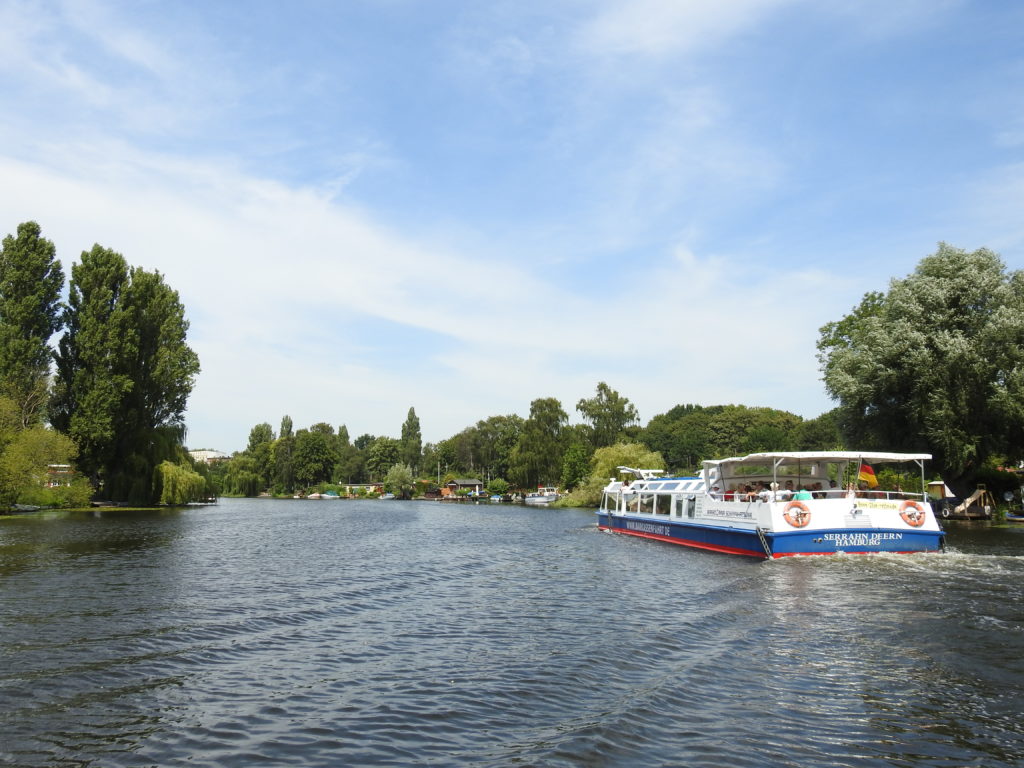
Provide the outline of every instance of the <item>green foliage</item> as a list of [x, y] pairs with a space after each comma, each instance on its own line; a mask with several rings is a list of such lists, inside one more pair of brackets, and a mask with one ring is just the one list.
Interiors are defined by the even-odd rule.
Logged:
[[487, 488], [488, 493], [492, 495], [498, 495], [503, 496], [509, 492], [511, 486], [507, 481], [501, 478], [494, 478], [488, 483]]
[[186, 343], [188, 326], [178, 294], [165, 283], [161, 274], [128, 267], [121, 255], [97, 245], [73, 266], [68, 303], [63, 315], [67, 331], [60, 341], [51, 414], [53, 425], [73, 439], [79, 447], [79, 466], [96, 485], [103, 484], [106, 497], [143, 503], [155, 501], [150, 476], [163, 459], [178, 461], [182, 452], [185, 407], [199, 369], [198, 358]]
[[986, 249], [969, 252], [940, 243], [936, 253], [923, 259], [909, 277], [892, 280], [887, 294], [869, 294], [849, 316], [822, 327], [818, 347], [826, 388], [838, 402], [837, 419], [848, 442], [867, 448], [931, 452], [946, 482], [961, 496], [973, 490], [976, 476], [991, 455], [1001, 453], [1014, 460], [1024, 457], [1024, 273], [1008, 271], [998, 255]]
[[793, 436], [794, 450], [805, 451], [843, 450], [844, 445], [836, 418], [835, 413], [830, 411], [814, 419], [806, 420], [799, 424]]
[[[642, 442], [663, 455], [671, 467], [678, 471], [694, 472], [703, 460], [757, 452], [794, 450], [800, 439], [812, 439], [827, 432], [827, 424], [815, 426], [821, 428], [803, 433], [803, 421], [796, 414], [769, 408], [753, 408], [735, 405], [714, 406], [680, 405], [666, 413], [654, 417], [642, 434]], [[822, 449], [828, 446], [819, 445], [812, 448]]]
[[60, 340], [56, 361], [57, 372], [50, 412], [52, 424], [74, 440], [79, 449], [79, 468], [97, 485], [114, 459], [116, 428], [124, 399], [132, 384], [122, 363], [136, 351], [131, 339], [130, 320], [122, 298], [128, 279], [128, 266], [121, 255], [96, 245], [90, 252], [83, 253], [81, 263], [73, 265], [68, 304], [62, 314], [67, 331]]
[[223, 476], [221, 480], [222, 491], [225, 495], [252, 497], [258, 496], [263, 487], [255, 459], [244, 454], [236, 454], [226, 465], [223, 471]]
[[386, 492], [390, 492], [401, 498], [409, 498], [415, 486], [415, 481], [413, 471], [407, 464], [396, 463], [388, 470], [384, 480], [384, 487]]
[[273, 457], [273, 445], [275, 438], [272, 427], [269, 423], [264, 422], [253, 427], [250, 433], [248, 443], [245, 454], [254, 460], [254, 471], [258, 478], [258, 485], [261, 489], [270, 487], [273, 483], [275, 472]]
[[260, 446], [272, 443], [275, 438], [271, 425], [265, 422], [253, 427], [250, 433], [246, 453], [252, 455]]
[[12, 398], [19, 408], [21, 426], [27, 427], [41, 423], [47, 395], [47, 379], [50, 368], [51, 353], [48, 342], [61, 326], [59, 310], [64, 278], [61, 264], [56, 258], [53, 242], [41, 237], [40, 225], [31, 221], [18, 225], [17, 237], [5, 236], [0, 247], [0, 392]]
[[353, 445], [346, 442], [339, 448], [339, 456], [335, 472], [339, 480], [349, 484], [362, 482], [366, 481], [365, 455]]
[[306, 487], [331, 480], [337, 460], [333, 428], [328, 427], [332, 433], [327, 434], [321, 429], [315, 430], [299, 430], [295, 436], [293, 463], [295, 480], [300, 485]]
[[76, 476], [71, 479], [70, 485], [62, 485], [54, 487], [45, 487], [34, 484], [21, 488], [15, 503], [42, 507], [65, 508], [81, 508], [89, 505], [93, 490], [87, 479], [81, 476]]
[[562, 456], [565, 449], [563, 433], [568, 417], [557, 398], [538, 398], [531, 403], [530, 416], [523, 425], [522, 431], [511, 453], [509, 460], [513, 481], [523, 488], [555, 484], [560, 477]]
[[620, 443], [597, 449], [591, 458], [590, 473], [587, 479], [565, 498], [556, 502], [559, 506], [592, 507], [599, 505], [602, 491], [612, 477], [618, 477], [619, 473], [616, 467], [623, 466], [646, 469], [665, 469], [665, 461], [659, 453], [650, 451], [647, 446], [637, 443]]
[[366, 467], [371, 480], [379, 480], [383, 478], [389, 469], [400, 462], [401, 456], [401, 447], [399, 441], [389, 437], [377, 437], [366, 450]]
[[579, 400], [576, 407], [591, 428], [591, 440], [594, 447], [603, 447], [613, 444], [625, 428], [636, 423], [639, 417], [636, 409], [628, 399], [620, 396], [618, 392], [612, 389], [604, 382], [598, 382], [596, 394], [593, 398]]
[[165, 460], [159, 464], [156, 469], [154, 481], [158, 492], [159, 503], [174, 506], [179, 506], [192, 502], [202, 501], [206, 499], [208, 492], [206, 479], [190, 467], [182, 464], [178, 464]]
[[563, 456], [561, 480], [561, 487], [567, 490], [573, 490], [590, 475], [590, 461], [592, 453], [589, 448], [577, 442], [570, 445]]
[[406, 420], [401, 428], [400, 452], [401, 460], [407, 465], [415, 469], [419, 466], [422, 452], [422, 440], [419, 419], [416, 414], [414, 408], [410, 407]]
[[[20, 407], [8, 398], [2, 398], [5, 402], [0, 405], [4, 413], [0, 418], [5, 424], [0, 427], [0, 507], [6, 508], [24, 498], [39, 499], [49, 478], [46, 470], [50, 464], [69, 464], [75, 454], [75, 446], [67, 437], [51, 429], [41, 426], [33, 426], [26, 429], [20, 428]], [[66, 501], [79, 498], [81, 485], [73, 491], [49, 494], [58, 499], [66, 494]], [[33, 500], [21, 503], [35, 503]], [[57, 500], [52, 503], [61, 503]]]
[[377, 438], [373, 435], [364, 433], [355, 439], [353, 443], [356, 448], [361, 451], [365, 451]]

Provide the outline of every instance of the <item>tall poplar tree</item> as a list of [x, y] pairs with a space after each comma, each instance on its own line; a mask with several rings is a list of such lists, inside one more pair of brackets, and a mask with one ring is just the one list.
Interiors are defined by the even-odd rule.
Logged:
[[18, 225], [16, 237], [8, 236], [3, 239], [0, 251], [0, 393], [11, 398], [18, 405], [22, 429], [40, 423], [47, 396], [47, 381], [50, 369], [51, 353], [48, 341], [60, 327], [60, 293], [65, 282], [61, 264], [56, 258], [54, 244], [41, 236], [41, 229], [35, 221], [29, 221]]
[[183, 455], [185, 407], [199, 369], [199, 359], [186, 342], [188, 324], [177, 292], [165, 283], [161, 274], [128, 267], [122, 255], [96, 244], [73, 268], [68, 301], [64, 314], [67, 331], [60, 341], [51, 418], [57, 428], [67, 433], [79, 445], [79, 466], [112, 500], [153, 501], [155, 468], [165, 460], [180, 461]]
[[401, 463], [411, 468], [415, 474], [420, 463], [422, 451], [422, 440], [419, 420], [413, 407], [409, 408], [407, 418], [402, 427], [401, 434]]
[[295, 475], [294, 460], [295, 438], [293, 430], [293, 422], [290, 416], [286, 414], [282, 418], [278, 439], [272, 445], [272, 457], [274, 468], [273, 473], [275, 492], [291, 493], [295, 488]]
[[135, 351], [128, 315], [123, 300], [129, 272], [124, 258], [115, 252], [95, 244], [91, 251], [83, 252], [80, 263], [73, 265], [67, 305], [62, 314], [67, 330], [60, 341], [56, 359], [56, 377], [50, 412], [51, 421], [55, 428], [71, 437], [79, 447], [78, 467], [96, 487], [105, 479], [106, 469], [112, 465], [115, 453], [115, 432], [126, 394], [132, 385], [122, 362]]

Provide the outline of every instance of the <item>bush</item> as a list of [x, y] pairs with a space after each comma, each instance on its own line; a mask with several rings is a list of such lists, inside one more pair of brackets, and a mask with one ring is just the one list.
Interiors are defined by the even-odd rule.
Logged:
[[76, 508], [88, 506], [92, 495], [92, 487], [84, 477], [75, 477], [69, 486], [47, 487], [34, 487], [23, 489], [17, 498], [17, 503], [28, 505], [44, 507]]

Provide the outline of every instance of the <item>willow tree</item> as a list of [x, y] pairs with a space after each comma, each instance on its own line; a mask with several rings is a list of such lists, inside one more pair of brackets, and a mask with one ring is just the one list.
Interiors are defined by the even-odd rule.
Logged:
[[68, 434], [79, 446], [79, 466], [110, 499], [149, 502], [155, 501], [154, 470], [165, 460], [180, 461], [183, 457], [185, 407], [199, 369], [199, 359], [186, 342], [188, 324], [177, 292], [170, 288], [159, 273], [129, 267], [121, 255], [96, 244], [72, 269], [68, 303], [63, 315], [67, 331], [60, 341], [57, 357], [57, 373], [51, 415], [54, 426]]
[[972, 490], [977, 473], [994, 454], [1015, 460], [1024, 456], [1024, 273], [1008, 270], [998, 255], [986, 249], [969, 252], [940, 243], [936, 253], [923, 259], [911, 275], [891, 281], [888, 293], [869, 293], [849, 315], [822, 328], [818, 348], [826, 389], [840, 403], [835, 415], [849, 444], [856, 447], [931, 452], [946, 482], [961, 495]]
[[22, 429], [40, 423], [47, 396], [47, 385], [51, 360], [50, 339], [60, 328], [60, 294], [65, 280], [60, 261], [56, 259], [54, 244], [41, 236], [41, 229], [35, 221], [19, 224], [16, 237], [8, 236], [3, 239], [0, 251], [0, 393], [9, 397], [18, 405]]

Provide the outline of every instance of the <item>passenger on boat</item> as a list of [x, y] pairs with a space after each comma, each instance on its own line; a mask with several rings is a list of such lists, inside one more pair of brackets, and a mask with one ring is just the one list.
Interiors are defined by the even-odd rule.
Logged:
[[724, 495], [724, 501], [731, 501], [735, 500], [736, 496], [736, 489], [734, 485], [730, 485]]
[[802, 486], [793, 496], [793, 500], [811, 500], [813, 496], [806, 486]]

